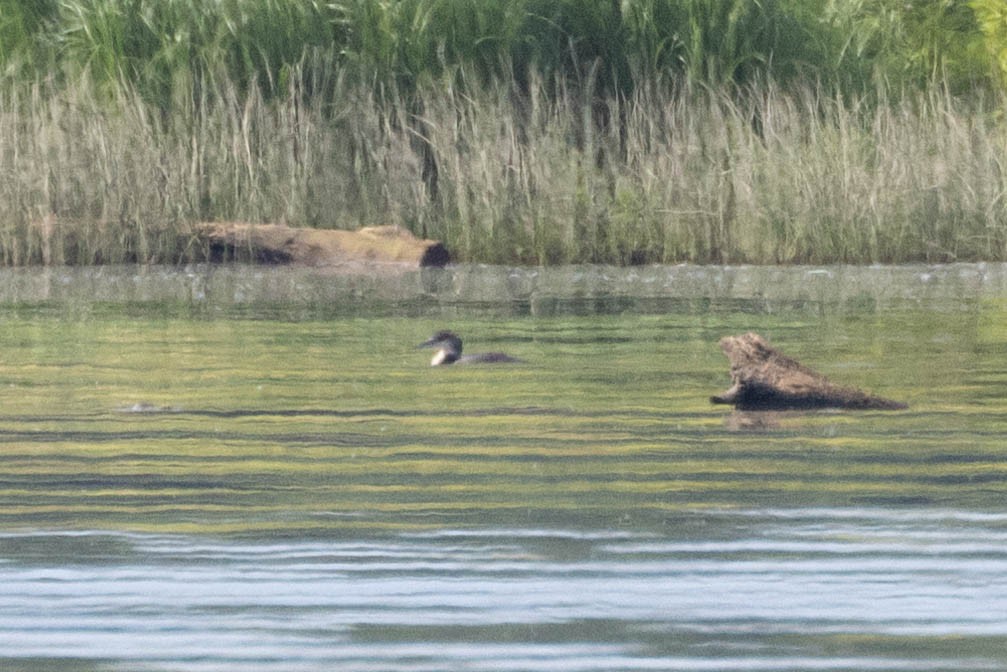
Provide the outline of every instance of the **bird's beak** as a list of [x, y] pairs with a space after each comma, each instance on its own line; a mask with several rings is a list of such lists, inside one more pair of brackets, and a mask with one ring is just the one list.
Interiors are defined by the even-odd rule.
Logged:
[[433, 346], [438, 342], [432, 338], [416, 346], [417, 349], [428, 348]]

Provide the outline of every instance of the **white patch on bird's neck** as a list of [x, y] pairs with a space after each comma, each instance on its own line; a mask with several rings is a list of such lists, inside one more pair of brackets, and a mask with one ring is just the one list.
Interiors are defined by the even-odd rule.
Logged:
[[435, 354], [431, 361], [431, 366], [437, 366], [445, 363], [445, 361], [447, 358], [447, 350], [441, 349]]

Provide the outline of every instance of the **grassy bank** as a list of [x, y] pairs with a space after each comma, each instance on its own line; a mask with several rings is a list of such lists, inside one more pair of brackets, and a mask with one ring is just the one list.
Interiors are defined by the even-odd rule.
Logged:
[[445, 242], [459, 260], [500, 263], [799, 262], [888, 262], [1007, 258], [1007, 143], [997, 66], [990, 56], [999, 25], [996, 0], [963, 3], [829, 2], [822, 0], [521, 0], [505, 3], [482, 0], [233, 0], [211, 3], [189, 0], [0, 0], [0, 264], [199, 260], [205, 253], [189, 232], [200, 221], [233, 220], [342, 228], [394, 223]]
[[111, 102], [85, 80], [53, 90], [44, 82], [13, 89], [0, 102], [0, 256], [3, 264], [186, 260], [203, 253], [186, 238], [193, 222], [235, 220], [339, 228], [398, 223], [421, 235], [444, 240], [458, 259], [496, 263], [651, 262], [851, 263], [1007, 259], [1007, 133], [993, 116], [938, 92], [872, 105], [808, 87], [787, 93], [771, 85], [754, 85], [732, 96], [697, 88], [656, 87], [586, 103], [573, 90], [556, 97], [553, 86], [533, 81], [527, 97], [505, 84], [453, 89], [449, 80], [404, 99], [332, 76], [333, 104], [322, 105], [300, 94], [310, 83], [294, 70], [284, 95], [267, 98], [231, 83], [164, 112], [151, 108], [140, 93], [121, 88]]

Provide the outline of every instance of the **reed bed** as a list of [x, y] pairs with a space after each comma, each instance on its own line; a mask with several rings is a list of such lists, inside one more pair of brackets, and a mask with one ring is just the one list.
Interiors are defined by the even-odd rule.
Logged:
[[189, 235], [194, 222], [235, 220], [345, 229], [392, 223], [445, 242], [458, 260], [494, 263], [859, 263], [1007, 259], [1007, 135], [994, 114], [962, 105], [947, 93], [925, 93], [880, 103], [831, 94], [814, 87], [785, 91], [770, 83], [727, 94], [704, 88], [647, 87], [627, 97], [585, 98], [576, 87], [534, 79], [519, 93], [514, 83], [456, 87], [457, 74], [403, 97], [333, 74], [331, 104], [303, 95], [308, 70], [291, 69], [282, 95], [264, 96], [260, 89], [218, 79], [213, 94], [187, 97], [167, 111], [151, 106], [141, 92], [120, 86], [111, 101], [85, 78], [70, 86], [40, 81], [7, 90], [0, 104], [0, 263], [53, 263], [177, 262], [204, 258], [206, 251]]
[[0, 0], [0, 264], [178, 262], [206, 257], [191, 231], [197, 221], [232, 220], [343, 228], [392, 223], [445, 242], [459, 260], [522, 264], [691, 262], [752, 263], [886, 262], [1005, 258], [1005, 133], [996, 54], [1002, 9], [998, 0], [963, 3], [837, 3], [820, 0], [513, 0], [231, 0], [222, 3], [197, 0]]

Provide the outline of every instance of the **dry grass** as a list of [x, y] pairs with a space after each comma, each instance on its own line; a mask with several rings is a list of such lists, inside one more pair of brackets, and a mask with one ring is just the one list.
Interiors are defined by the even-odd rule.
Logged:
[[834, 97], [810, 88], [787, 94], [771, 85], [757, 86], [740, 95], [652, 86], [629, 97], [584, 104], [584, 94], [533, 81], [523, 96], [506, 84], [454, 88], [455, 77], [407, 96], [365, 87], [333, 74], [330, 106], [302, 93], [311, 83], [295, 69], [286, 82], [286, 93], [269, 99], [219, 77], [211, 95], [188, 95], [165, 112], [126, 87], [100, 98], [86, 78], [69, 87], [38, 83], [8, 87], [0, 104], [0, 263], [174, 262], [200, 257], [204, 251], [191, 242], [191, 225], [198, 221], [235, 220], [347, 229], [376, 224], [400, 224], [422, 236], [442, 239], [459, 259], [494, 263], [643, 262], [854, 263], [1007, 259], [1007, 132], [992, 116], [939, 93], [880, 103]]

